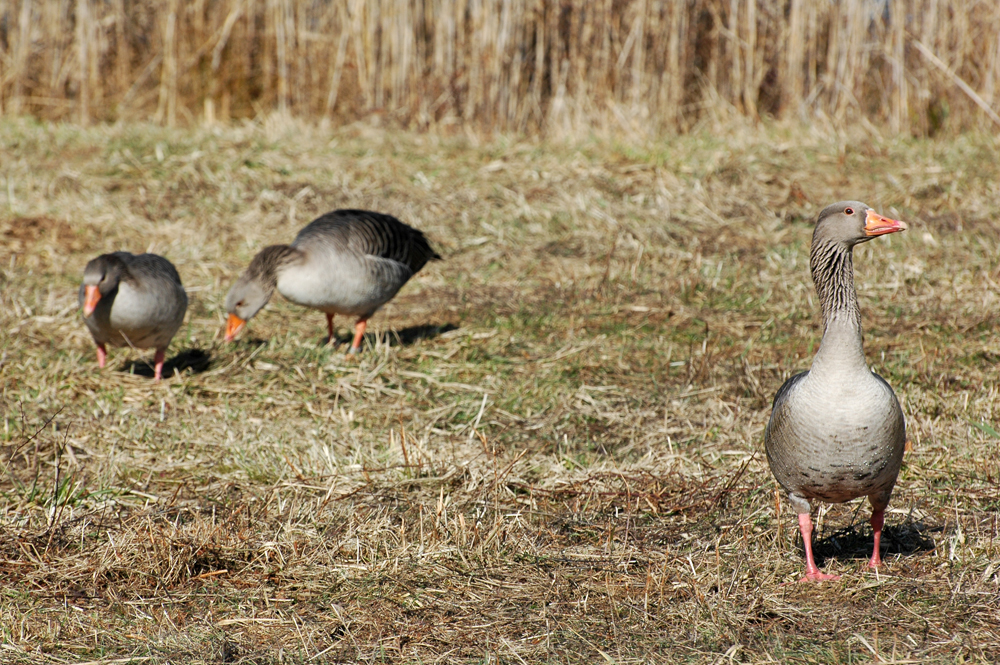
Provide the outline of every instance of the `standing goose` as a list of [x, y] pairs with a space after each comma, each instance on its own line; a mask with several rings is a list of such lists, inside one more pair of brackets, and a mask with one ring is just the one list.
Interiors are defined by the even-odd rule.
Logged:
[[169, 260], [154, 254], [133, 255], [127, 252], [117, 252], [98, 256], [87, 264], [79, 294], [79, 302], [83, 309], [84, 321], [96, 342], [99, 367], [105, 367], [107, 344], [140, 348], [155, 348], [155, 380], [161, 380], [166, 348], [182, 323], [189, 302], [176, 269]]
[[806, 575], [799, 581], [837, 579], [818, 570], [813, 557], [811, 538], [810, 501], [816, 499], [835, 504], [867, 495], [872, 507], [871, 525], [874, 533], [874, 550], [868, 566], [880, 566], [880, 541], [885, 511], [899, 471], [905, 444], [905, 423], [900, 404], [888, 383], [868, 368], [863, 352], [861, 318], [854, 283], [852, 259], [853, 247], [874, 237], [905, 230], [907, 224], [881, 216], [860, 201], [835, 202], [819, 214], [812, 240], [810, 263], [812, 275], [822, 307], [824, 331], [821, 343], [810, 370], [789, 378], [777, 392], [765, 434], [765, 447], [770, 467], [798, 516], [806, 557]]
[[229, 342], [269, 300], [275, 288], [289, 301], [326, 312], [329, 343], [334, 339], [333, 318], [335, 314], [356, 316], [355, 336], [349, 353], [359, 353], [368, 318], [395, 296], [401, 287], [429, 261], [441, 258], [429, 245], [422, 232], [389, 215], [359, 210], [337, 210], [321, 216], [302, 229], [291, 244], [268, 246], [258, 253], [227, 295], [226, 308], [229, 313], [225, 337]]

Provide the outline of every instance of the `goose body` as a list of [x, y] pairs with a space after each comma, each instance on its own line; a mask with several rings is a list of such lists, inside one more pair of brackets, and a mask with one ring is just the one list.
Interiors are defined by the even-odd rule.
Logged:
[[905, 443], [905, 420], [899, 403], [889, 383], [870, 370], [864, 358], [860, 312], [854, 285], [852, 258], [853, 247], [874, 237], [907, 229], [905, 223], [883, 217], [861, 202], [849, 201], [830, 205], [819, 214], [813, 237], [810, 258], [812, 274], [823, 310], [824, 332], [820, 347], [809, 371], [792, 376], [777, 392], [765, 434], [765, 448], [772, 473], [786, 492], [798, 517], [806, 552], [806, 579], [818, 580], [835, 578], [818, 571], [812, 554], [810, 509], [812, 500], [839, 503], [867, 495], [871, 504], [875, 550], [869, 563], [873, 568], [881, 564], [879, 548], [885, 510], [900, 469]]
[[327, 315], [329, 340], [333, 340], [333, 317], [338, 314], [357, 317], [355, 339], [349, 351], [358, 352], [368, 318], [395, 296], [401, 287], [429, 261], [440, 259], [421, 232], [388, 215], [361, 210], [339, 210], [321, 216], [302, 229], [291, 244], [266, 247], [254, 257], [246, 271], [239, 277], [227, 296], [226, 307], [229, 313], [225, 338], [230, 341], [239, 331], [268, 301], [276, 289], [291, 302], [322, 311]]
[[153, 254], [134, 255], [127, 252], [116, 252], [99, 256], [87, 264], [79, 294], [79, 303], [83, 310], [83, 319], [97, 346], [99, 366], [103, 368], [106, 361], [106, 346], [130, 346], [136, 348], [154, 348], [155, 378], [161, 379], [166, 349], [182, 323], [189, 302], [178, 273], [172, 263], [163, 257]]

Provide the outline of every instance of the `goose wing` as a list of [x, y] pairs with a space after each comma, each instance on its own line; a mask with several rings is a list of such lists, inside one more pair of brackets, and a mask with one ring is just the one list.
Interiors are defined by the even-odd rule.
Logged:
[[347, 252], [358, 256], [373, 257], [394, 261], [407, 266], [412, 273], [416, 273], [429, 261], [441, 258], [430, 246], [423, 233], [390, 215], [362, 210], [337, 210], [321, 216], [302, 229], [292, 245], [304, 248], [314, 244], [322, 245], [337, 252]]

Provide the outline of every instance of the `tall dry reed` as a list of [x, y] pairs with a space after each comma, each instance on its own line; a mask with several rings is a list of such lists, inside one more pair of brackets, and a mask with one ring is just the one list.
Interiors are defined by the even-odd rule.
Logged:
[[820, 117], [836, 126], [864, 120], [897, 131], [925, 134], [1000, 121], [1000, 4], [991, 0], [583, 0], [341, 0], [323, 3], [301, 0], [0, 0], [0, 112], [85, 122], [148, 118], [166, 124], [222, 121], [274, 111], [339, 123], [374, 116], [405, 127], [460, 126], [479, 131], [532, 132], [621, 131], [631, 135], [684, 130], [703, 120], [735, 116]]

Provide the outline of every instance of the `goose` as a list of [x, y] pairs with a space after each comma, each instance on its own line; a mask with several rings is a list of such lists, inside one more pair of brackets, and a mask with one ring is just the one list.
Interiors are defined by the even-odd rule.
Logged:
[[86, 265], [78, 297], [84, 321], [96, 344], [99, 368], [105, 367], [107, 353], [106, 345], [140, 348], [154, 348], [155, 381], [161, 380], [166, 348], [182, 324], [189, 301], [174, 265], [164, 257], [148, 253], [136, 255], [126, 252], [114, 252], [96, 257]]
[[360, 210], [337, 210], [321, 216], [303, 228], [290, 245], [276, 245], [265, 247], [256, 255], [228, 293], [225, 305], [229, 314], [225, 334], [226, 341], [232, 341], [245, 324], [265, 306], [276, 288], [287, 299], [297, 304], [322, 311], [327, 315], [328, 344], [334, 341], [333, 317], [337, 314], [357, 317], [353, 342], [348, 353], [358, 353], [368, 320], [377, 310], [394, 297], [403, 285], [429, 261], [441, 258], [430, 246], [423, 233], [387, 214]]
[[886, 508], [900, 469], [905, 443], [905, 420], [900, 404], [888, 382], [869, 369], [864, 356], [860, 310], [855, 289], [852, 259], [854, 246], [879, 236], [906, 230], [906, 223], [884, 217], [857, 200], [831, 204], [819, 214], [813, 235], [810, 256], [811, 273], [822, 307], [824, 334], [810, 369], [788, 379], [776, 393], [765, 435], [765, 449], [771, 471], [786, 493], [798, 519], [806, 556], [806, 574], [800, 581], [837, 580], [838, 576], [821, 573], [815, 563], [812, 550], [811, 500], [840, 503], [867, 495], [872, 509], [870, 522], [874, 535], [874, 550], [868, 566], [875, 568], [881, 565], [880, 542]]

